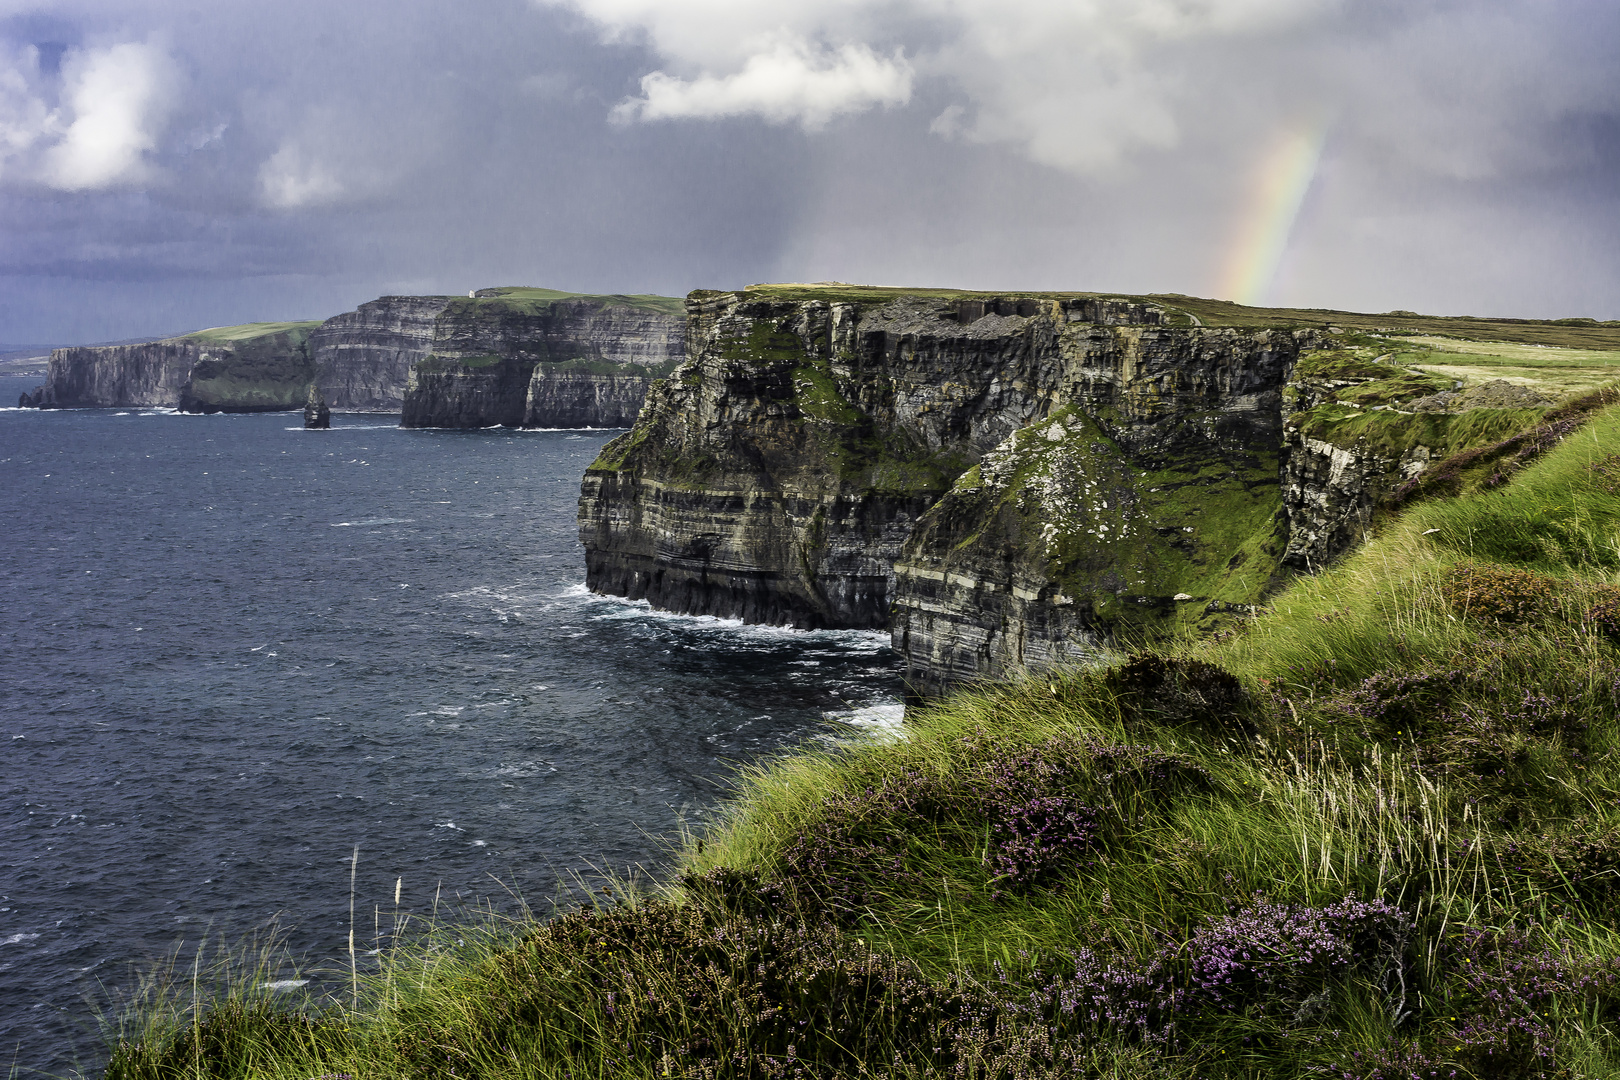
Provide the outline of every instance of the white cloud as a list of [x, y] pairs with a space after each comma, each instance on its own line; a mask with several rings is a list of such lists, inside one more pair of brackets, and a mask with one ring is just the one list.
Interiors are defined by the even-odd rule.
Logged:
[[173, 102], [166, 57], [153, 45], [128, 42], [101, 48], [69, 51], [62, 63], [61, 138], [44, 153], [39, 176], [49, 185], [64, 190], [100, 189], [148, 179], [152, 172], [147, 156], [153, 148]]
[[849, 44], [837, 49], [815, 49], [803, 40], [789, 40], [749, 56], [737, 73], [718, 77], [706, 73], [689, 80], [654, 71], [641, 79], [642, 98], [622, 102], [612, 113], [620, 121], [756, 115], [777, 123], [796, 121], [811, 129], [823, 127], [831, 118], [880, 106], [904, 105], [910, 100], [913, 70], [902, 54], [882, 57], [863, 44]]
[[258, 178], [262, 201], [270, 207], [283, 210], [330, 204], [339, 200], [347, 194], [345, 186], [325, 163], [315, 159], [295, 141], [289, 141], [281, 146], [260, 168]]
[[13, 163], [25, 158], [29, 151], [53, 133], [57, 125], [56, 115], [35, 91], [39, 76], [37, 50], [30, 47], [0, 56], [0, 178], [4, 177]]
[[641, 121], [755, 115], [817, 127], [832, 116], [906, 104], [922, 86], [956, 101], [935, 115], [930, 130], [941, 138], [1013, 147], [1032, 160], [1080, 175], [1112, 172], [1150, 155], [1187, 147], [1209, 160], [1211, 146], [1245, 146], [1253, 153], [1304, 114], [1342, 116], [1342, 131], [1374, 153], [1401, 155], [1402, 167], [1454, 178], [1482, 178], [1541, 159], [1533, 129], [1615, 92], [1610, 64], [1573, 60], [1538, 0], [1486, 0], [1462, 7], [1446, 0], [1414, 0], [1396, 7], [1371, 0], [772, 0], [535, 0], [573, 9], [593, 21], [609, 41], [644, 45], [657, 56], [658, 69], [642, 77], [642, 95], [619, 104], [614, 118]]

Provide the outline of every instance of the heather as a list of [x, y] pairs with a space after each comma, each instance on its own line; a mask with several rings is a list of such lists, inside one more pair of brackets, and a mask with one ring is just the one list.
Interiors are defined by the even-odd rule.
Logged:
[[169, 1012], [131, 1015], [107, 1075], [114, 1077], [1052, 1076], [1422, 1078], [1584, 1077], [1620, 1074], [1620, 756], [1620, 498], [1613, 491], [1620, 418], [1605, 410], [1587, 423], [1455, 470], [1453, 490], [1427, 489], [1346, 563], [1293, 584], [1260, 615], [1217, 639], [1128, 652], [1095, 667], [977, 687], [908, 714], [905, 738], [800, 754], [749, 769], [723, 822], [686, 842], [679, 875], [658, 892], [612, 894], [539, 924], [436, 930], [394, 953], [346, 1000], [292, 1007], [238, 979], [206, 1006], [169, 994]]

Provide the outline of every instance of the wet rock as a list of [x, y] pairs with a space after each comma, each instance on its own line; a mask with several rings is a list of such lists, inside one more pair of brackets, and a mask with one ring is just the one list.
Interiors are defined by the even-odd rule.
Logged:
[[311, 385], [303, 412], [304, 428], [310, 430], [323, 429], [330, 429], [330, 409], [317, 387]]

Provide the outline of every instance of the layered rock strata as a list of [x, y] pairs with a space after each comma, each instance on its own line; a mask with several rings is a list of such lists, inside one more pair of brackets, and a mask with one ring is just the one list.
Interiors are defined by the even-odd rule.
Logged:
[[1476, 408], [1455, 414], [1418, 413], [1406, 404], [1444, 389], [1431, 377], [1346, 348], [1343, 337], [1317, 327], [1206, 327], [1172, 305], [1097, 296], [905, 295], [893, 290], [767, 286], [731, 293], [695, 292], [688, 300], [688, 361], [653, 391], [634, 430], [607, 445], [583, 478], [579, 520], [591, 589], [648, 600], [659, 608], [807, 627], [887, 627], [917, 690], [1085, 660], [1105, 644], [1122, 645], [1249, 611], [1293, 569], [1321, 566], [1357, 543], [1388, 490], [1435, 458], [1533, 421], [1533, 411]]
[[[1190, 482], [1237, 485], [1231, 474], [1276, 488], [1277, 392], [1300, 341], [1290, 333], [1187, 330], [1165, 326], [1165, 313], [1152, 305], [1093, 297], [988, 297], [959, 300], [893, 296], [874, 302], [775, 298], [747, 293], [695, 293], [688, 303], [688, 362], [654, 391], [634, 431], [609, 444], [584, 477], [580, 514], [589, 585], [599, 591], [648, 599], [658, 607], [804, 626], [891, 627], [897, 644], [922, 667], [930, 665], [942, 589], [983, 593], [999, 574], [1001, 592], [1030, 593], [1069, 631], [1068, 604], [1046, 584], [1030, 592], [1014, 561], [991, 567], [953, 555], [963, 538], [931, 509], [969, 469], [1017, 433], [1077, 404], [1107, 418], [1107, 435], [1089, 419], [1061, 439], [1106, 438], [1134, 466], [1194, 469]], [[976, 536], [986, 529], [975, 508], [962, 514], [962, 528]], [[985, 671], [1018, 661], [997, 648]], [[939, 552], [918, 541], [954, 536]], [[982, 597], [962, 607], [966, 613], [983, 611]], [[1221, 470], [1211, 474], [1209, 454], [1218, 452]]]
[[652, 379], [671, 370], [684, 352], [684, 317], [666, 297], [577, 296], [536, 290], [499, 289], [450, 300], [436, 318], [427, 353], [412, 364], [402, 401], [403, 427], [627, 427], [639, 412]]
[[1375, 360], [1355, 360], [1342, 348], [1311, 355], [1300, 364], [1285, 392], [1281, 489], [1283, 511], [1289, 526], [1283, 559], [1287, 566], [1312, 572], [1343, 556], [1368, 539], [1381, 506], [1400, 485], [1419, 477], [1435, 461], [1462, 450], [1499, 441], [1533, 425], [1552, 402], [1540, 394], [1504, 383], [1489, 383], [1466, 392], [1453, 391], [1448, 380]]
[[52, 351], [46, 382], [30, 395], [27, 405], [38, 408], [115, 407], [173, 407], [178, 403], [181, 390], [202, 350], [194, 343], [173, 339], [138, 345], [60, 348]]
[[19, 402], [34, 407], [174, 407], [193, 412], [291, 410], [303, 409], [313, 389], [332, 410], [400, 414], [405, 426], [620, 427], [632, 423], [654, 378], [669, 371], [684, 353], [684, 321], [679, 301], [653, 296], [589, 296], [538, 289], [506, 288], [480, 291], [471, 296], [386, 296], [320, 323], [262, 324], [218, 329], [147, 344], [63, 349], [54, 352], [46, 383]]
[[330, 429], [330, 409], [317, 387], [311, 385], [303, 412], [304, 428], [308, 430], [323, 430]]
[[152, 343], [112, 346], [63, 348], [52, 351], [46, 383], [29, 396], [28, 405], [44, 408], [125, 407], [176, 407], [189, 412], [233, 412], [286, 411], [303, 407], [314, 373], [307, 342], [315, 323], [259, 324], [214, 329]]
[[399, 413], [412, 366], [431, 354], [438, 317], [455, 298], [447, 296], [386, 296], [362, 304], [355, 310], [329, 318], [311, 335], [310, 348], [316, 371], [315, 382], [331, 409], [343, 412]]

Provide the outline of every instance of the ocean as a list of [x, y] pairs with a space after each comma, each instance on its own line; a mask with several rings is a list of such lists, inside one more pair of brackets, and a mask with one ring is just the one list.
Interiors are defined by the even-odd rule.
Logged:
[[[382, 416], [335, 415], [331, 431], [304, 432], [297, 414], [188, 416], [155, 409], [56, 411], [0, 410], [0, 597], [0, 1058], [22, 1069], [95, 1072], [106, 1058], [97, 1014], [107, 1015], [157, 963], [178, 955], [183, 963], [275, 930], [289, 958], [284, 973], [320, 990], [323, 969], [346, 968], [353, 849], [357, 943], [368, 952], [398, 906], [413, 917], [538, 909], [601, 875], [667, 870], [672, 836], [709, 820], [739, 766], [801, 747], [894, 729], [902, 712], [899, 666], [883, 635], [853, 631], [803, 632], [667, 614], [587, 592], [574, 518], [581, 472], [614, 431], [404, 431]], [[0, 379], [0, 403], [39, 380]]]

